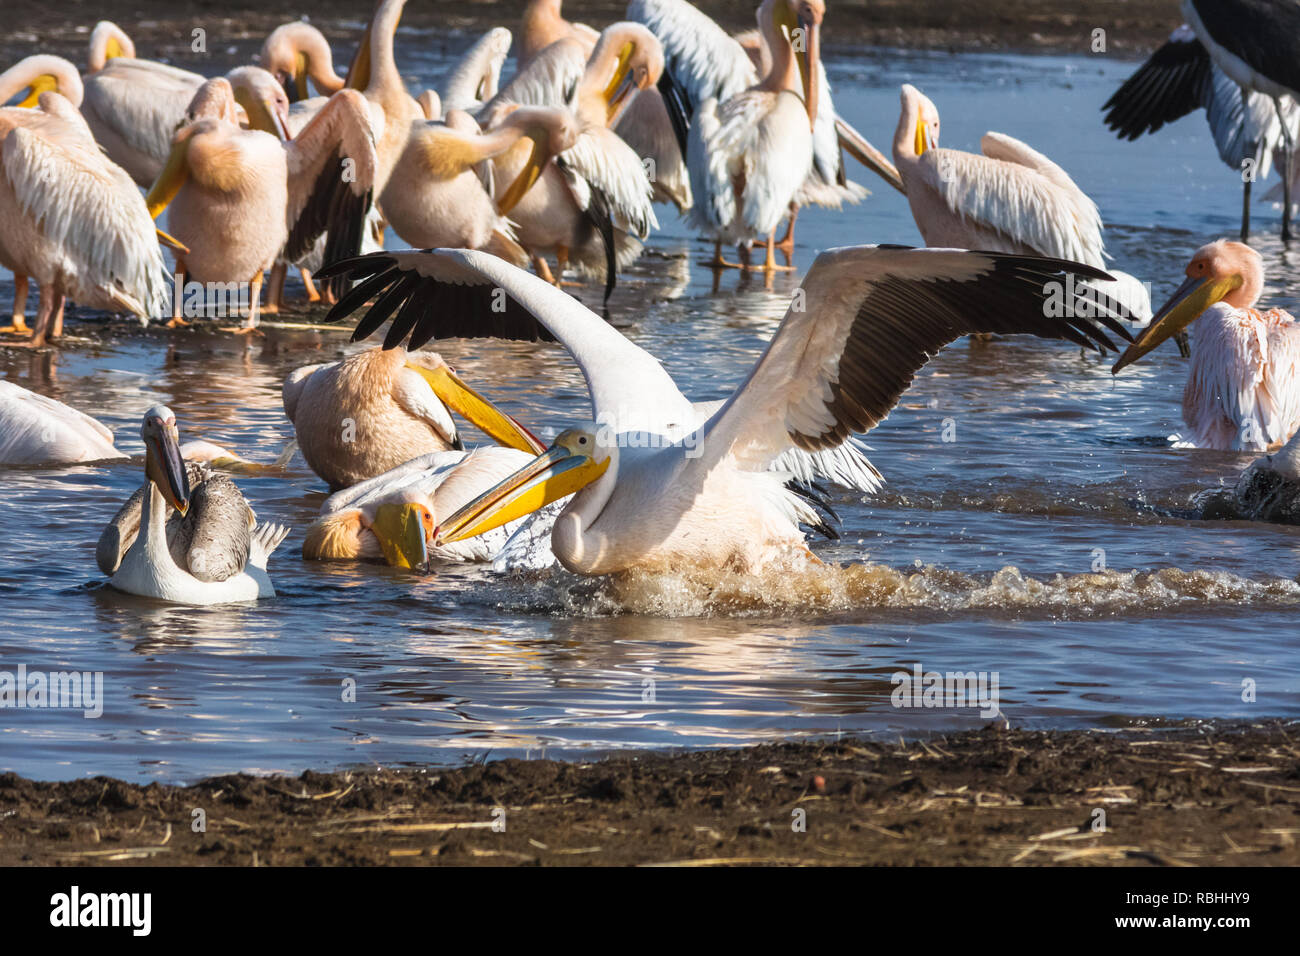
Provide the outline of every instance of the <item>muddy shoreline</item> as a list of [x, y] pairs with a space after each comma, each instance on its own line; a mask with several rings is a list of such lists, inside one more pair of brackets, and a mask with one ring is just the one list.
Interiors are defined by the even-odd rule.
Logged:
[[1300, 727], [1291, 720], [1252, 725], [1138, 732], [983, 730], [908, 742], [849, 739], [670, 754], [624, 755], [586, 764], [541, 760], [485, 760], [454, 769], [352, 771], [284, 777], [222, 776], [184, 787], [155, 784], [141, 786], [103, 777], [56, 783], [33, 782], [12, 773], [0, 775], [0, 865], [746, 865], [1300, 865]]
[[[1105, 29], [1107, 54], [1131, 58], [1144, 55], [1163, 42], [1181, 19], [1177, 0], [1092, 0], [1085, 5], [1058, 0], [868, 0], [830, 3], [825, 40], [828, 50], [865, 46], [931, 50], [1090, 53], [1093, 30]], [[54, 53], [84, 64], [88, 28], [99, 18], [114, 19], [134, 37], [141, 56], [162, 58], [192, 67], [198, 59], [191, 49], [191, 32], [199, 26], [207, 31], [208, 53], [222, 58], [257, 50], [263, 37], [278, 24], [307, 15], [331, 38], [336, 55], [346, 59], [361, 31], [367, 5], [345, 0], [319, 0], [313, 3], [243, 0], [168, 2], [161, 0], [88, 0], [72, 5], [53, 5], [30, 0], [7, 0], [9, 30], [0, 39], [0, 63], [6, 64], [34, 52]], [[480, 31], [499, 24], [516, 29], [525, 0], [466, 0], [456, 3], [411, 0], [403, 16], [402, 27], [428, 33], [436, 43], [438, 31]], [[696, 4], [729, 30], [753, 27], [755, 0], [701, 0]], [[567, 16], [600, 27], [625, 16], [626, 3], [609, 0], [569, 0], [564, 9]]]

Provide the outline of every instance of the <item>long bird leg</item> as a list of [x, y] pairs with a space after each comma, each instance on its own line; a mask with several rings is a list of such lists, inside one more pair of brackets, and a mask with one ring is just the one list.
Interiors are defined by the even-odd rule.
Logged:
[[173, 317], [165, 324], [166, 328], [173, 329], [190, 324], [183, 318], [183, 306], [186, 269], [183, 261], [178, 257], [173, 271], [174, 277], [174, 290]]
[[568, 247], [562, 246], [556, 246], [557, 263], [556, 276], [556, 284], [559, 286], [572, 286], [577, 287], [583, 285], [583, 283], [570, 280], [568, 281], [564, 280], [563, 276], [569, 265], [569, 251]]
[[774, 271], [793, 271], [793, 267], [788, 265], [778, 265], [775, 261], [775, 250], [776, 246], [775, 233], [775, 228], [766, 240], [766, 254], [763, 268], [765, 272], [770, 273]]
[[776, 245], [787, 257], [787, 263], [793, 254], [794, 244], [794, 234], [795, 224], [800, 208], [796, 203], [791, 202], [789, 208], [789, 217], [787, 227], [783, 238], [777, 241]]
[[47, 336], [54, 319], [55, 313], [61, 311], [64, 299], [63, 294], [57, 291], [55, 286], [41, 286], [37, 314], [33, 324], [31, 337], [25, 341], [13, 344], [17, 347], [41, 348], [46, 345]]
[[252, 279], [249, 285], [249, 299], [247, 319], [242, 326], [221, 328], [222, 331], [240, 335], [261, 334], [257, 328], [259, 321], [260, 313], [261, 293], [264, 280], [264, 272], [260, 269]]
[[64, 307], [67, 298], [63, 296], [59, 296], [55, 312], [52, 318], [49, 337], [53, 339], [61, 338], [63, 330]]
[[321, 295], [316, 288], [310, 271], [304, 268], [300, 268], [300, 275], [306, 294], [308, 302], [315, 303], [321, 301]]
[[1279, 99], [1275, 97], [1273, 101], [1277, 117], [1281, 125], [1284, 145], [1283, 154], [1283, 214], [1281, 238], [1285, 241], [1291, 240], [1291, 184], [1292, 164], [1294, 153], [1294, 140], [1290, 129], [1283, 117]]
[[534, 254], [532, 257], [532, 264], [537, 275], [545, 281], [558, 287], [559, 283], [550, 269], [548, 261], [543, 256]]
[[[1255, 158], [1255, 163], [1248, 176], [1243, 176], [1243, 204], [1241, 234], [1241, 241], [1244, 243], [1248, 241], [1250, 222], [1250, 200], [1251, 188], [1255, 169], [1257, 169], [1260, 151], [1260, 141], [1254, 141], [1249, 144], [1251, 148], [1248, 153]], [[1241, 97], [1244, 117], [1249, 117], [1249, 94], [1244, 86], [1241, 90]]]
[[287, 274], [287, 263], [278, 260], [273, 267], [267, 289], [267, 302], [264, 310], [269, 314], [277, 314], [284, 300], [284, 287]]
[[15, 285], [14, 300], [11, 325], [0, 329], [1, 333], [10, 333], [22, 335], [31, 335], [31, 329], [25, 324], [25, 309], [29, 286], [29, 278], [24, 275], [15, 275], [14, 280]]
[[722, 240], [715, 240], [715, 253], [713, 259], [701, 261], [700, 264], [705, 265], [715, 270], [731, 268], [741, 269], [746, 267], [743, 263], [735, 263], [725, 260], [722, 254]]

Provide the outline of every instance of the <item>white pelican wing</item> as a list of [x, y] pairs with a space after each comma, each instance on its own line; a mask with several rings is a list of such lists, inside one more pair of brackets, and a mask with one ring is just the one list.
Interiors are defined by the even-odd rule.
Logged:
[[41, 100], [42, 109], [53, 113], [61, 103], [63, 111], [50, 120], [69, 130], [76, 128], [86, 131], [84, 142], [64, 135], [53, 141], [34, 129], [15, 127], [0, 144], [0, 174], [12, 189], [24, 214], [37, 224], [46, 239], [61, 248], [71, 267], [64, 269], [67, 294], [75, 300], [144, 317], [159, 316], [166, 310], [169, 296], [165, 268], [154, 227], [141, 194], [124, 171], [102, 157], [75, 109], [56, 93], [44, 93]]
[[498, 107], [508, 104], [574, 107], [577, 88], [584, 74], [587, 61], [587, 54], [582, 44], [574, 40], [564, 39], [551, 44], [542, 50], [491, 99], [483, 107], [475, 117], [485, 128], [490, 125]]
[[373, 191], [377, 161], [367, 102], [358, 91], [345, 89], [335, 93], [286, 147], [288, 174], [288, 218], [289, 234], [284, 257], [293, 262], [309, 253], [320, 234], [329, 233], [324, 256], [324, 264], [359, 253]]
[[321, 272], [322, 277], [343, 273], [361, 281], [331, 309], [326, 321], [346, 316], [373, 297], [377, 300], [352, 334], [354, 342], [369, 337], [391, 316], [395, 317], [383, 344], [390, 349], [410, 336], [408, 348], [413, 351], [432, 339], [458, 336], [559, 341], [576, 360], [586, 379], [596, 421], [619, 432], [684, 433], [695, 426], [695, 411], [657, 360], [571, 296], [547, 282], [488, 253], [473, 250], [439, 249], [380, 253], [343, 261]]
[[984, 138], [983, 146], [997, 155], [979, 156], [961, 151], [940, 148], [926, 151], [919, 160], [922, 181], [937, 193], [954, 213], [1003, 234], [1014, 242], [1040, 254], [1085, 262], [1100, 267], [1102, 260], [1101, 220], [1096, 207], [1052, 161], [1011, 137], [992, 134]]
[[29, 465], [77, 462], [126, 458], [114, 446], [112, 432], [95, 419], [54, 399], [30, 391], [11, 382], [0, 380], [0, 465]]
[[614, 226], [641, 239], [646, 238], [652, 228], [659, 228], [652, 206], [653, 190], [640, 157], [614, 131], [601, 127], [590, 127], [580, 135], [573, 147], [561, 154], [561, 165], [580, 176], [591, 189], [599, 190]]
[[758, 76], [755, 67], [744, 47], [706, 15], [684, 0], [630, 0], [626, 19], [644, 24], [660, 41], [664, 49], [665, 67], [675, 82], [687, 95], [690, 109], [694, 110], [707, 99], [713, 98], [723, 102], [758, 83]]
[[952, 250], [864, 246], [826, 251], [815, 261], [771, 342], [743, 385], [704, 427], [702, 464], [706, 467], [728, 455], [743, 467], [760, 471], [793, 446], [810, 451], [837, 447], [853, 432], [867, 432], [888, 414], [920, 368], [942, 347], [962, 335], [978, 332], [1021, 333], [1073, 341], [1086, 347], [1114, 348], [1100, 325], [1130, 340], [1128, 332], [1115, 320], [1048, 316], [1044, 305], [1054, 283], [1065, 283], [1064, 269], [1089, 278], [1107, 278], [1100, 270], [1054, 259]]

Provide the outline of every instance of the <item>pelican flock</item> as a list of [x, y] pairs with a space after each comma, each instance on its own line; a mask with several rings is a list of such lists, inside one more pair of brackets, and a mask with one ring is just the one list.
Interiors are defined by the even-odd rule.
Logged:
[[[14, 315], [0, 345], [46, 351], [61, 346], [65, 311], [118, 314], [190, 335], [215, 317], [211, 289], [235, 289], [239, 348], [286, 327], [315, 337], [312, 358], [284, 365], [283, 410], [296, 442], [268, 466], [202, 440], [180, 445], [176, 412], [150, 401], [140, 429], [144, 459], [119, 449], [108, 426], [145, 408], [72, 406], [0, 381], [0, 466], [144, 469], [144, 483], [106, 525], [95, 555], [111, 588], [173, 603], [210, 604], [273, 598], [268, 564], [289, 529], [259, 521], [230, 474], [280, 481], [295, 469], [324, 497], [295, 548], [306, 561], [376, 562], [415, 572], [446, 562], [492, 562], [498, 572], [552, 565], [583, 576], [676, 570], [761, 572], [820, 561], [811, 535], [835, 533], [834, 494], [874, 495], [884, 482], [859, 438], [885, 420], [934, 353], [964, 336], [1024, 335], [1117, 354], [1116, 375], [1168, 339], [1191, 339], [1179, 447], [1272, 454], [1261, 469], [1293, 481], [1300, 420], [1300, 331], [1289, 312], [1257, 307], [1266, 287], [1262, 256], [1245, 244], [1204, 236], [1181, 287], [1153, 317], [1146, 282], [1109, 266], [1101, 206], [1085, 192], [1087, 163], [991, 130], [971, 152], [940, 138], [939, 107], [915, 85], [899, 82], [899, 114], [848, 117], [831, 84], [836, 7], [825, 0], [757, 0], [750, 16], [725, 27], [685, 0], [631, 0], [619, 21], [594, 23], [575, 2], [529, 0], [519, 21], [465, 36], [438, 83], [408, 87], [418, 50], [399, 25], [409, 0], [378, 0], [363, 31], [346, 36], [299, 20], [270, 31], [250, 63], [162, 62], [143, 35], [106, 20], [93, 26], [84, 67], [41, 53], [0, 70], [0, 264], [15, 275]], [[1241, 234], [1248, 236], [1251, 181], [1278, 170], [1288, 237], [1300, 79], [1289, 44], [1300, 17], [1285, 0], [1184, 0], [1182, 24], [1104, 105], [1106, 126], [1130, 140], [1203, 108], [1225, 164], [1250, 163]], [[612, 299], [620, 274], [653, 272], [666, 257], [653, 238], [671, 216], [696, 239], [715, 280], [733, 266], [761, 274], [766, 291], [793, 263], [800, 209], [876, 205], [850, 160], [904, 195], [923, 248], [856, 234], [818, 255], [790, 291], [789, 308], [750, 368], [736, 367], [734, 391], [688, 397], [622, 319], [655, 314], [654, 302]], [[589, 416], [554, 409], [530, 430], [485, 396], [508, 392], [508, 353], [552, 361], [557, 351], [558, 342], [588, 387]], [[472, 387], [428, 344], [439, 339], [478, 340]], [[302, 270], [304, 322], [274, 322], [290, 265]], [[352, 317], [354, 344], [330, 343], [328, 328]], [[888, 157], [858, 127], [894, 135]], [[39, 302], [29, 326], [25, 301], [34, 286]]]

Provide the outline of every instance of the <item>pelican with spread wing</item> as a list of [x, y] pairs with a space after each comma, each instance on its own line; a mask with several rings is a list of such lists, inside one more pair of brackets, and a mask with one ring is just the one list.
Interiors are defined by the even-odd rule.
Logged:
[[278, 524], [258, 524], [254, 513], [232, 480], [182, 458], [174, 412], [163, 406], [155, 406], [146, 413], [140, 430], [146, 449], [144, 486], [121, 508], [102, 533], [96, 549], [97, 562], [116, 590], [180, 604], [206, 605], [258, 600], [276, 595], [267, 572], [267, 560], [289, 531]]
[[[295, 139], [288, 141], [283, 124], [276, 122], [277, 136], [258, 130], [244, 130], [234, 122], [234, 96], [228, 80], [218, 77], [203, 84], [190, 107], [190, 122], [176, 132], [168, 160], [145, 200], [154, 218], [170, 206], [169, 226], [188, 250], [177, 254], [177, 273], [201, 283], [249, 283], [247, 331], [257, 325], [263, 273], [280, 257], [293, 262], [307, 253], [320, 235], [328, 233], [326, 262], [357, 254], [373, 189], [376, 161], [366, 105], [360, 94], [349, 89], [337, 92]], [[178, 290], [173, 321], [179, 321], [183, 303]], [[274, 92], [280, 92], [274, 78], [260, 70]], [[187, 291], [183, 308], [192, 312]], [[268, 117], [277, 115], [263, 102]]]
[[363, 280], [331, 314], [346, 315], [377, 294], [376, 305], [358, 325], [353, 338], [366, 338], [395, 313], [388, 346], [410, 335], [419, 342], [441, 334], [461, 334], [476, 314], [494, 318], [496, 335], [558, 339], [580, 366], [588, 385], [595, 421], [563, 432], [548, 451], [442, 522], [434, 541], [440, 546], [471, 538], [572, 494], [551, 533], [551, 547], [562, 565], [588, 575], [689, 566], [756, 569], [789, 558], [812, 558], [799, 525], [820, 522], [806, 500], [786, 485], [797, 472], [824, 472], [820, 456], [841, 452], [853, 433], [867, 431], [889, 413], [916, 373], [938, 349], [964, 334], [976, 332], [1026, 333], [1104, 349], [1114, 347], [1106, 331], [1130, 338], [1122, 324], [1107, 315], [1095, 320], [1045, 307], [1068, 273], [1095, 279], [1108, 278], [1101, 270], [1062, 260], [966, 251], [863, 246], [828, 251], [817, 258], [773, 339], [742, 385], [722, 406], [695, 404], [683, 396], [660, 363], [595, 314], [550, 284], [480, 251], [440, 250], [372, 254], [332, 268]]

